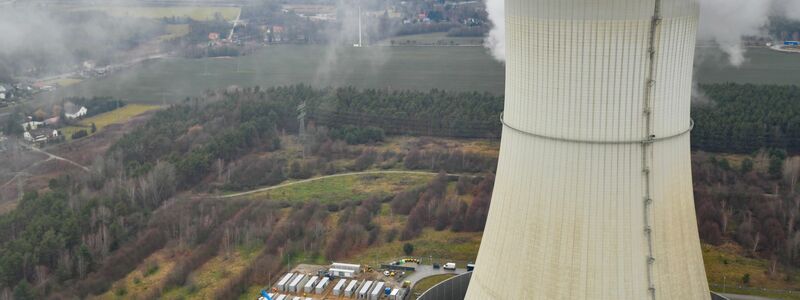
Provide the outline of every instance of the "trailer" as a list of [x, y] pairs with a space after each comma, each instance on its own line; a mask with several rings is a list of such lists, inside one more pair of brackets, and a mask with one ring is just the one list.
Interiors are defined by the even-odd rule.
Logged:
[[370, 300], [378, 300], [384, 292], [384, 282], [377, 282], [372, 289], [372, 290], [369, 297]]
[[360, 273], [361, 269], [361, 265], [354, 264], [340, 263], [335, 262], [331, 264], [331, 265], [328, 271], [332, 276], [339, 277], [348, 278], [352, 278], [356, 277], [356, 275]]
[[347, 279], [340, 279], [336, 284], [333, 289], [333, 295], [336, 296], [340, 296], [342, 295], [342, 291], [344, 290]]
[[347, 269], [330, 268], [329, 270], [329, 274], [336, 277], [345, 278], [353, 278], [355, 277], [357, 273], [355, 271]]
[[361, 269], [361, 265], [356, 264], [352, 264], [342, 263], [333, 262], [330, 268], [332, 269], [336, 269], [349, 270], [355, 273], [356, 274], [360, 273]]
[[329, 283], [330, 278], [328, 277], [323, 277], [316, 286], [315, 293], [318, 294], [322, 294]]
[[372, 287], [373, 281], [368, 281], [362, 285], [358, 293], [358, 299], [367, 299], [369, 295], [370, 288]]
[[293, 273], [287, 273], [285, 276], [280, 279], [276, 286], [276, 288], [280, 291], [285, 292], [286, 290], [286, 288], [289, 283], [291, 279], [294, 275]]
[[356, 292], [356, 288], [358, 284], [358, 281], [354, 279], [350, 281], [350, 282], [345, 290], [345, 296], [348, 297], [353, 297]]
[[306, 276], [303, 274], [297, 274], [299, 275], [295, 276], [287, 288], [287, 292], [292, 292], [297, 293], [302, 287], [304, 283], [304, 279], [307, 280]]
[[405, 288], [396, 288], [394, 289], [393, 289], [388, 297], [388, 299], [393, 300], [402, 300], [405, 298], [406, 290]]
[[313, 276], [308, 280], [304, 286], [304, 292], [306, 293], [310, 293], [315, 290], [314, 289], [319, 278], [318, 276]]

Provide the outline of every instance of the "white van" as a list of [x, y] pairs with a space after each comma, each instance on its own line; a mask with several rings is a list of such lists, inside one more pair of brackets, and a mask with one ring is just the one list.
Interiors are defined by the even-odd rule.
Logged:
[[447, 262], [449, 263], [444, 264], [443, 269], [448, 270], [456, 270], [456, 264], [451, 262]]

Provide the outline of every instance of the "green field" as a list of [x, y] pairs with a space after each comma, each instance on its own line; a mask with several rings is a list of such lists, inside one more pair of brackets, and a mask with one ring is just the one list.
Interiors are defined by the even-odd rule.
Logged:
[[101, 6], [97, 6], [76, 8], [76, 10], [83, 10], [102, 11], [116, 17], [130, 17], [139, 18], [158, 19], [176, 17], [187, 17], [198, 21], [213, 20], [218, 15], [226, 20], [235, 20], [241, 10], [240, 8], [236, 7], [193, 6]]
[[[343, 86], [350, 85], [362, 88], [414, 89], [419, 90], [438, 89], [460, 91], [485, 91], [502, 95], [504, 91], [504, 66], [490, 57], [482, 47], [400, 47], [330, 48], [318, 45], [283, 45], [264, 48], [246, 57], [193, 59], [171, 58], [140, 65], [105, 78], [88, 80], [41, 96], [46, 99], [60, 99], [66, 96], [113, 96], [132, 102], [160, 104], [202, 94], [205, 90], [224, 88], [231, 86], [258, 86], [267, 87], [303, 83], [318, 86]], [[740, 68], [730, 67], [725, 56], [716, 49], [699, 48], [695, 78], [699, 83], [738, 82], [781, 84], [800, 84], [800, 55], [780, 53], [766, 49], [749, 49], [747, 56], [749, 60]]]
[[483, 43], [483, 37], [449, 37], [446, 32], [437, 32], [432, 33], [402, 36], [391, 37], [379, 42], [378, 44], [384, 46], [392, 46], [427, 45], [450, 46], [481, 46]]
[[[772, 264], [767, 259], [747, 257], [739, 246], [728, 244], [716, 247], [704, 244], [702, 247], [704, 263], [709, 283], [716, 292], [761, 296], [777, 299], [800, 299], [800, 284], [796, 281], [800, 274], [797, 270], [780, 268], [773, 275], [767, 272]], [[749, 283], [745, 284], [742, 280], [745, 274], [749, 274]], [[795, 291], [790, 293], [786, 291]]]
[[740, 67], [735, 67], [729, 64], [727, 57], [715, 48], [698, 48], [695, 63], [695, 80], [700, 83], [710, 83], [729, 82], [763, 84], [789, 84], [800, 85], [800, 54], [784, 53], [764, 48], [748, 48], [745, 56], [747, 61]]
[[121, 108], [84, 119], [79, 121], [77, 125], [60, 128], [61, 133], [70, 141], [73, 134], [81, 130], [85, 130], [91, 135], [90, 129], [92, 123], [94, 123], [98, 131], [111, 124], [121, 124], [126, 122], [132, 118], [148, 111], [154, 110], [160, 107], [152, 105], [130, 104]]
[[421, 90], [438, 89], [462, 91], [487, 91], [502, 94], [504, 82], [504, 67], [490, 58], [482, 47], [376, 47], [356, 48], [346, 47], [336, 50], [317, 45], [298, 46], [284, 45], [264, 48], [249, 56], [234, 58], [217, 58], [197, 59], [171, 58], [140, 65], [104, 78], [87, 80], [79, 84], [41, 95], [60, 99], [65, 96], [81, 96], [103, 95], [117, 97], [130, 102], [162, 104], [162, 101], [181, 100], [188, 96], [197, 96], [209, 89], [225, 88], [234, 85], [268, 87], [303, 83], [318, 86], [342, 86], [351, 85], [364, 88], [416, 89]]
[[424, 278], [416, 283], [413, 288], [411, 294], [412, 299], [416, 299], [418, 295], [419, 295], [436, 285], [450, 278], [455, 276], [455, 274], [441, 274], [439, 275], [435, 275], [428, 277]]
[[334, 177], [284, 187], [248, 196], [253, 199], [269, 199], [296, 202], [319, 201], [323, 203], [334, 203], [349, 200], [363, 200], [372, 196], [383, 196], [402, 191], [410, 187], [424, 185], [432, 179], [435, 175], [382, 174], [378, 175], [361, 175]]

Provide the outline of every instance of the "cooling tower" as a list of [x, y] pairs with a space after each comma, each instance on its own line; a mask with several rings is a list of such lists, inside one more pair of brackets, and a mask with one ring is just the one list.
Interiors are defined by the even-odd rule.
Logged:
[[500, 156], [491, 206], [476, 265], [467, 293], [469, 299], [709, 299], [694, 209], [690, 157], [690, 93], [699, 5], [695, 0], [506, 0], [506, 95]]

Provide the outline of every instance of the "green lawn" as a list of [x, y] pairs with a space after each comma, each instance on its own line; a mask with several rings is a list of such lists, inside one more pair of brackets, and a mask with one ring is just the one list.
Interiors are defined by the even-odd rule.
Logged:
[[[725, 293], [731, 293], [761, 296], [779, 299], [800, 299], [800, 293], [792, 294], [758, 289], [800, 291], [800, 272], [794, 269], [780, 269], [773, 275], [768, 274], [768, 270], [771, 264], [768, 260], [748, 257], [743, 254], [746, 250], [734, 245], [727, 244], [717, 247], [703, 244], [702, 247], [704, 263], [709, 283], [714, 291], [723, 292], [723, 284]], [[748, 284], [744, 284], [742, 280], [745, 274], [749, 274], [750, 280]], [[735, 288], [739, 285], [743, 288]]]
[[213, 20], [217, 14], [226, 20], [235, 20], [241, 9], [237, 7], [192, 6], [124, 6], [101, 5], [97, 6], [76, 8], [75, 10], [85, 10], [102, 11], [107, 13], [112, 16], [121, 17], [130, 17], [139, 18], [158, 19], [176, 17], [187, 17], [198, 21]]
[[122, 124], [134, 117], [149, 111], [160, 108], [157, 106], [151, 105], [130, 104], [121, 108], [94, 116], [80, 120], [75, 126], [68, 126], [59, 129], [66, 138], [67, 140], [71, 140], [71, 135], [81, 130], [86, 130], [91, 136], [91, 124], [94, 123], [98, 132], [108, 125], [115, 124]]
[[383, 174], [374, 175], [358, 175], [327, 178], [305, 183], [293, 185], [249, 196], [253, 199], [264, 199], [281, 200], [293, 202], [318, 201], [325, 203], [332, 203], [350, 200], [363, 200], [373, 196], [380, 197], [402, 191], [410, 187], [423, 185], [429, 182], [435, 175]]
[[434, 261], [445, 262], [456, 262], [459, 268], [464, 268], [468, 262], [474, 262], [477, 256], [482, 234], [482, 232], [452, 232], [448, 230], [440, 231], [436, 231], [430, 228], [426, 228], [420, 236], [414, 239], [407, 241], [395, 241], [368, 248], [365, 251], [347, 260], [356, 263], [374, 265], [377, 263], [382, 263], [395, 260], [407, 256], [403, 251], [403, 246], [406, 242], [414, 245], [414, 251], [411, 256], [423, 258], [423, 263], [429, 263], [429, 258], [433, 257]]
[[380, 88], [425, 90], [436, 89], [462, 91], [486, 91], [501, 95], [504, 90], [504, 67], [490, 57], [482, 47], [387, 47], [343, 48], [333, 52], [330, 48], [320, 45], [277, 45], [263, 48], [247, 56], [232, 58], [206, 58], [202, 59], [170, 58], [136, 66], [103, 78], [92, 79], [42, 95], [46, 99], [50, 97], [58, 100], [70, 96], [89, 96], [96, 95], [111, 96], [133, 103], [162, 104], [162, 99], [174, 102], [193, 96], [199, 96], [208, 89], [226, 88], [233, 85], [245, 87], [252, 86], [270, 87], [303, 83], [319, 87], [351, 85], [362, 88]]
[[437, 284], [446, 280], [456, 275], [454, 274], [442, 274], [438, 275], [435, 275], [428, 277], [422, 279], [415, 284], [412, 290], [411, 295], [412, 299], [416, 299], [418, 295], [422, 295], [421, 294]]

